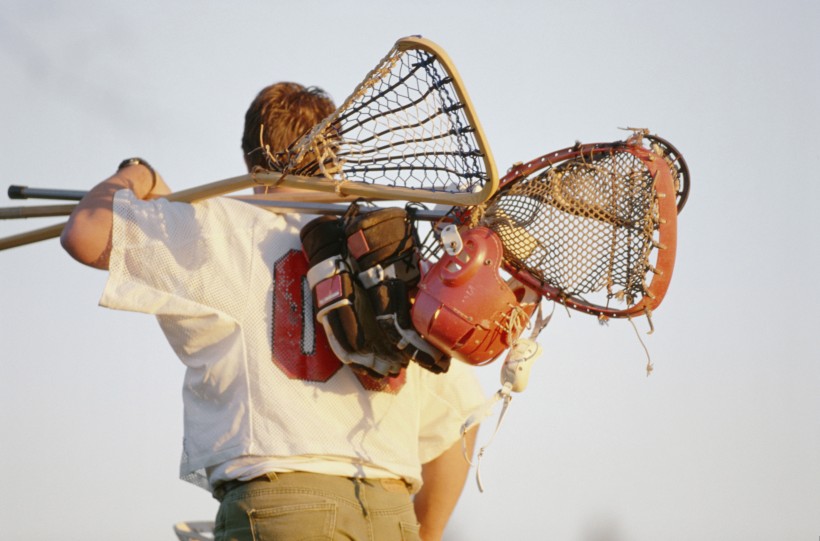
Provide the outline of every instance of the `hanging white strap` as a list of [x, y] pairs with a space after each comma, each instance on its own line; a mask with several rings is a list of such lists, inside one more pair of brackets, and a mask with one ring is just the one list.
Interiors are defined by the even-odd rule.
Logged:
[[[480, 448], [477, 454], [476, 463], [476, 481], [480, 492], [483, 493], [484, 489], [481, 477], [481, 460], [486, 450], [493, 441], [500, 428], [502, 422], [508, 409], [508, 407], [512, 399], [512, 396], [507, 389], [506, 395], [504, 395], [502, 408], [499, 414], [495, 429], [493, 433], [485, 445]], [[500, 394], [503, 391], [499, 391]]]
[[[545, 317], [540, 303], [538, 304], [536, 320], [529, 338], [520, 338], [515, 342], [502, 366], [501, 373], [501, 379], [502, 387], [482, 405], [478, 407], [468, 417], [461, 427], [462, 447], [465, 459], [471, 466], [476, 465], [476, 479], [480, 492], [484, 491], [480, 470], [480, 462], [486, 450], [491, 444], [499, 430], [512, 399], [512, 392], [522, 392], [527, 387], [530, 369], [534, 361], [541, 354], [541, 349], [535, 340], [538, 335], [548, 324], [554, 312], [554, 304], [550, 313]], [[504, 401], [493, 433], [487, 442], [478, 451], [475, 464], [470, 460], [466, 444], [466, 432], [491, 415], [495, 405], [499, 400]]]

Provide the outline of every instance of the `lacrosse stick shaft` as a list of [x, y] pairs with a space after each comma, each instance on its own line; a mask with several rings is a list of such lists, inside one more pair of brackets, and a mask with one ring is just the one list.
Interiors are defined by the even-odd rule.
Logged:
[[[9, 199], [41, 199], [71, 201], [79, 201], [89, 192], [82, 190], [75, 190], [48, 188], [32, 188], [25, 186], [13, 185], [8, 188]], [[323, 203], [328, 203], [348, 201], [353, 202], [356, 197], [333, 193], [309, 191], [298, 192], [280, 191], [268, 194], [254, 194], [251, 198], [255, 200], [263, 200], [268, 199], [276, 201], [299, 201]], [[176, 192], [180, 194], [184, 192]]]
[[37, 217], [47, 217], [66, 216], [70, 214], [76, 206], [76, 204], [67, 204], [63, 205], [22, 206], [18, 207], [12, 207], [0, 208], [0, 220], [5, 219], [34, 218]]
[[[355, 198], [331, 193], [317, 192], [297, 192], [279, 191], [271, 194], [257, 194], [250, 196], [231, 196], [229, 197], [260, 206], [266, 206], [266, 201], [274, 202], [271, 206], [289, 201], [295, 201], [301, 203], [315, 203], [324, 204], [329, 203], [354, 202]], [[76, 206], [75, 204], [60, 205], [25, 206], [0, 208], [0, 220], [25, 218], [66, 216], [70, 215]], [[10, 186], [9, 190], [10, 198], [17, 199], [37, 198], [59, 200], [80, 200], [86, 195], [88, 191], [41, 188], [30, 188], [23, 186]]]
[[[234, 196], [230, 198], [260, 207], [271, 212], [288, 213], [298, 213], [322, 215], [343, 215], [350, 207], [343, 205], [309, 201], [297, 201], [288, 198], [284, 200], [262, 199], [251, 196]], [[0, 208], [0, 220], [21, 218], [44, 217], [67, 216], [76, 208], [75, 204], [59, 205], [33, 206]], [[446, 217], [446, 211], [420, 209], [415, 211], [415, 217], [420, 220], [433, 221]]]
[[[287, 213], [297, 213], [321, 215], [342, 215], [350, 208], [346, 205], [320, 202], [316, 201], [298, 201], [288, 197], [281, 200], [251, 196], [232, 196], [228, 198], [251, 204], [272, 212]], [[0, 219], [7, 219], [37, 217], [49, 217], [69, 215], [76, 207], [75, 203], [65, 205], [54, 205], [0, 208]], [[413, 214], [415, 218], [427, 221], [434, 221], [446, 218], [447, 212], [442, 210], [416, 209]]]
[[[331, 181], [318, 177], [306, 177], [294, 175], [284, 175], [280, 173], [267, 171], [228, 178], [180, 191], [168, 196], [170, 201], [193, 202], [255, 186], [280, 186], [320, 192], [314, 197], [303, 195], [292, 195], [293, 199], [319, 201], [337, 201], [347, 199], [353, 200], [356, 195], [373, 199], [381, 198], [372, 194], [370, 190], [360, 191], [353, 184]], [[8, 198], [13, 199], [23, 199], [80, 200], [86, 195], [87, 191], [44, 188], [32, 188], [27, 186], [11, 185], [8, 189]], [[417, 190], [407, 189], [407, 192], [415, 192], [414, 198], [405, 198], [410, 201], [418, 200], [421, 194]], [[404, 194], [396, 193], [395, 198], [405, 199]], [[277, 199], [282, 200], [281, 194], [277, 194]]]
[[87, 192], [80, 190], [50, 189], [51, 188], [31, 188], [27, 186], [15, 185], [10, 185], [7, 192], [9, 199], [19, 200], [26, 199], [46, 199], [53, 200], [78, 201], [84, 197]]
[[[190, 203], [257, 185], [265, 183], [259, 179], [259, 175], [244, 175], [215, 182], [169, 194], [166, 198], [171, 201]], [[62, 233], [65, 223], [61, 223], [32, 231], [23, 233], [0, 239], [0, 251], [7, 249], [57, 237]], [[265, 174], [271, 184], [276, 180], [271, 178], [273, 174]]]
[[51, 226], [23, 233], [6, 237], [0, 239], [0, 251], [7, 249], [29, 244], [57, 237], [60, 235], [65, 225], [64, 223], [59, 223]]
[[[232, 196], [236, 200], [255, 205], [272, 212], [286, 213], [286, 212], [321, 215], [343, 215], [348, 209], [347, 204], [339, 204], [327, 203], [322, 201], [334, 201], [345, 203], [354, 199], [337, 196], [333, 194], [318, 194], [326, 197], [316, 197], [317, 193], [283, 192], [276, 194], [269, 194], [250, 196]], [[0, 251], [11, 248], [45, 240], [59, 236], [65, 224], [55, 225], [0, 239]], [[436, 221], [446, 218], [447, 210], [437, 210], [417, 209], [413, 211], [416, 219], [428, 221]], [[19, 208], [0, 209], [0, 218], [21, 216], [3, 216], [7, 214], [22, 214], [25, 209], [39, 207], [17, 207]], [[54, 210], [62, 206], [64, 214], [69, 214], [76, 205], [53, 205]], [[168, 196], [169, 200], [175, 201], [174, 196], [182, 192]], [[312, 201], [317, 198], [321, 201]], [[53, 216], [58, 214], [48, 214]]]

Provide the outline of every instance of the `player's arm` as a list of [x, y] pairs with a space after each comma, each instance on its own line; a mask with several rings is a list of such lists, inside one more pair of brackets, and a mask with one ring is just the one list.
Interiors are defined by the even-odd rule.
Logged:
[[86, 265], [101, 269], [108, 269], [113, 221], [113, 202], [115, 193], [122, 189], [130, 189], [141, 199], [170, 193], [169, 189], [159, 174], [144, 163], [136, 163], [121, 168], [113, 175], [90, 190], [73, 211], [61, 235], [62, 246], [76, 260]]
[[[417, 517], [421, 526], [420, 536], [423, 541], [439, 541], [442, 537], [446, 525], [460, 497], [469, 469], [469, 465], [465, 459], [461, 439], [450, 448], [436, 458], [422, 466], [423, 486], [414, 499], [414, 505]], [[468, 456], [472, 457], [476, 438], [477, 426], [467, 432], [465, 436]]]

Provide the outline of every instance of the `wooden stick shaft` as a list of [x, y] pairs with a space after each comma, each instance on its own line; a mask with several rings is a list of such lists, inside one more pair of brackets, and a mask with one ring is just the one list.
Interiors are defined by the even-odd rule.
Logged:
[[[193, 202], [247, 188], [259, 184], [252, 175], [244, 175], [239, 177], [235, 177], [176, 192], [168, 195], [167, 200], [181, 202]], [[7, 249], [57, 237], [62, 233], [65, 223], [63, 223], [36, 230], [0, 239], [0, 251]]]
[[[264, 207], [267, 201], [278, 202], [296, 201], [302, 203], [331, 203], [354, 202], [356, 198], [333, 193], [300, 191], [277, 191], [276, 193], [233, 196], [228, 197]], [[60, 205], [24, 206], [0, 208], [0, 220], [39, 217], [67, 216], [72, 212], [76, 204]], [[18, 199], [39, 198], [57, 200], [80, 200], [88, 191], [39, 188], [15, 187], [24, 189], [19, 192], [25, 195], [12, 198]]]
[[[346, 204], [339, 204], [308, 201], [299, 201], [289, 198], [282, 200], [276, 200], [269, 197], [263, 198], [252, 196], [232, 196], [230, 198], [260, 207], [271, 212], [312, 214], [321, 215], [343, 215], [350, 207]], [[62, 205], [30, 206], [0, 208], [0, 219], [28, 218], [33, 217], [52, 217], [69, 215], [76, 208], [75, 204]], [[414, 212], [417, 219], [432, 221], [446, 217], [447, 211], [419, 209]], [[367, 211], [369, 207], [364, 206], [362, 210]]]
[[[347, 205], [331, 204], [336, 202], [345, 203], [353, 202], [355, 198], [332, 193], [302, 192], [279, 192], [270, 194], [239, 196], [233, 196], [234, 199], [259, 206], [273, 212], [296, 212], [310, 214], [342, 215], [347, 209]], [[193, 202], [220, 195], [219, 190], [224, 189], [230, 192], [245, 188], [244, 184], [251, 176], [247, 176], [198, 187], [168, 195], [167, 199], [172, 201]], [[48, 227], [0, 239], [0, 251], [10, 248], [41, 241], [59, 236], [66, 224], [57, 224]], [[434, 221], [446, 217], [446, 211], [439, 211], [420, 209], [415, 212], [418, 219]], [[0, 217], [21, 217], [27, 208], [37, 209], [39, 207], [13, 207], [6, 209], [0, 209]], [[56, 212], [60, 206], [64, 214], [69, 214], [76, 205], [52, 205]], [[52, 190], [51, 196], [56, 196], [60, 190]], [[17, 216], [4, 216], [4, 214], [17, 214]], [[64, 192], [76, 192], [68, 189]], [[61, 214], [47, 214], [52, 216]], [[250, 184], [255, 184], [252, 179]], [[73, 196], [77, 193], [69, 193]]]
[[0, 220], [5, 219], [32, 218], [37, 217], [45, 217], [66, 216], [70, 214], [76, 206], [76, 204], [67, 204], [63, 205], [22, 206], [18, 207], [12, 207], [0, 208]]
[[11, 248], [33, 243], [43, 240], [58, 237], [61, 233], [65, 225], [63, 222], [62, 223], [8, 237], [0, 238], [0, 251]]
[[[356, 197], [334, 193], [310, 191], [286, 191], [277, 190], [268, 194], [257, 194], [242, 196], [229, 196], [241, 199], [289, 201], [332, 202], [355, 201]], [[10, 186], [9, 193], [14, 189], [16, 195], [9, 199], [40, 199], [74, 201], [80, 201], [88, 192], [83, 190], [74, 190], [47, 188], [31, 188], [23, 186]], [[369, 198], [373, 199], [390, 199], [388, 198]]]

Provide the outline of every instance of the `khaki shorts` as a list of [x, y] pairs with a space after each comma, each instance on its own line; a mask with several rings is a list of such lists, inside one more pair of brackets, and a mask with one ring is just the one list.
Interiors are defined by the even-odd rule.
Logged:
[[336, 541], [419, 541], [419, 529], [408, 487], [403, 481], [392, 479], [357, 479], [302, 472], [269, 474], [248, 482], [226, 484], [216, 490], [215, 495], [221, 502], [215, 525], [215, 541], [292, 541], [302, 539]]

